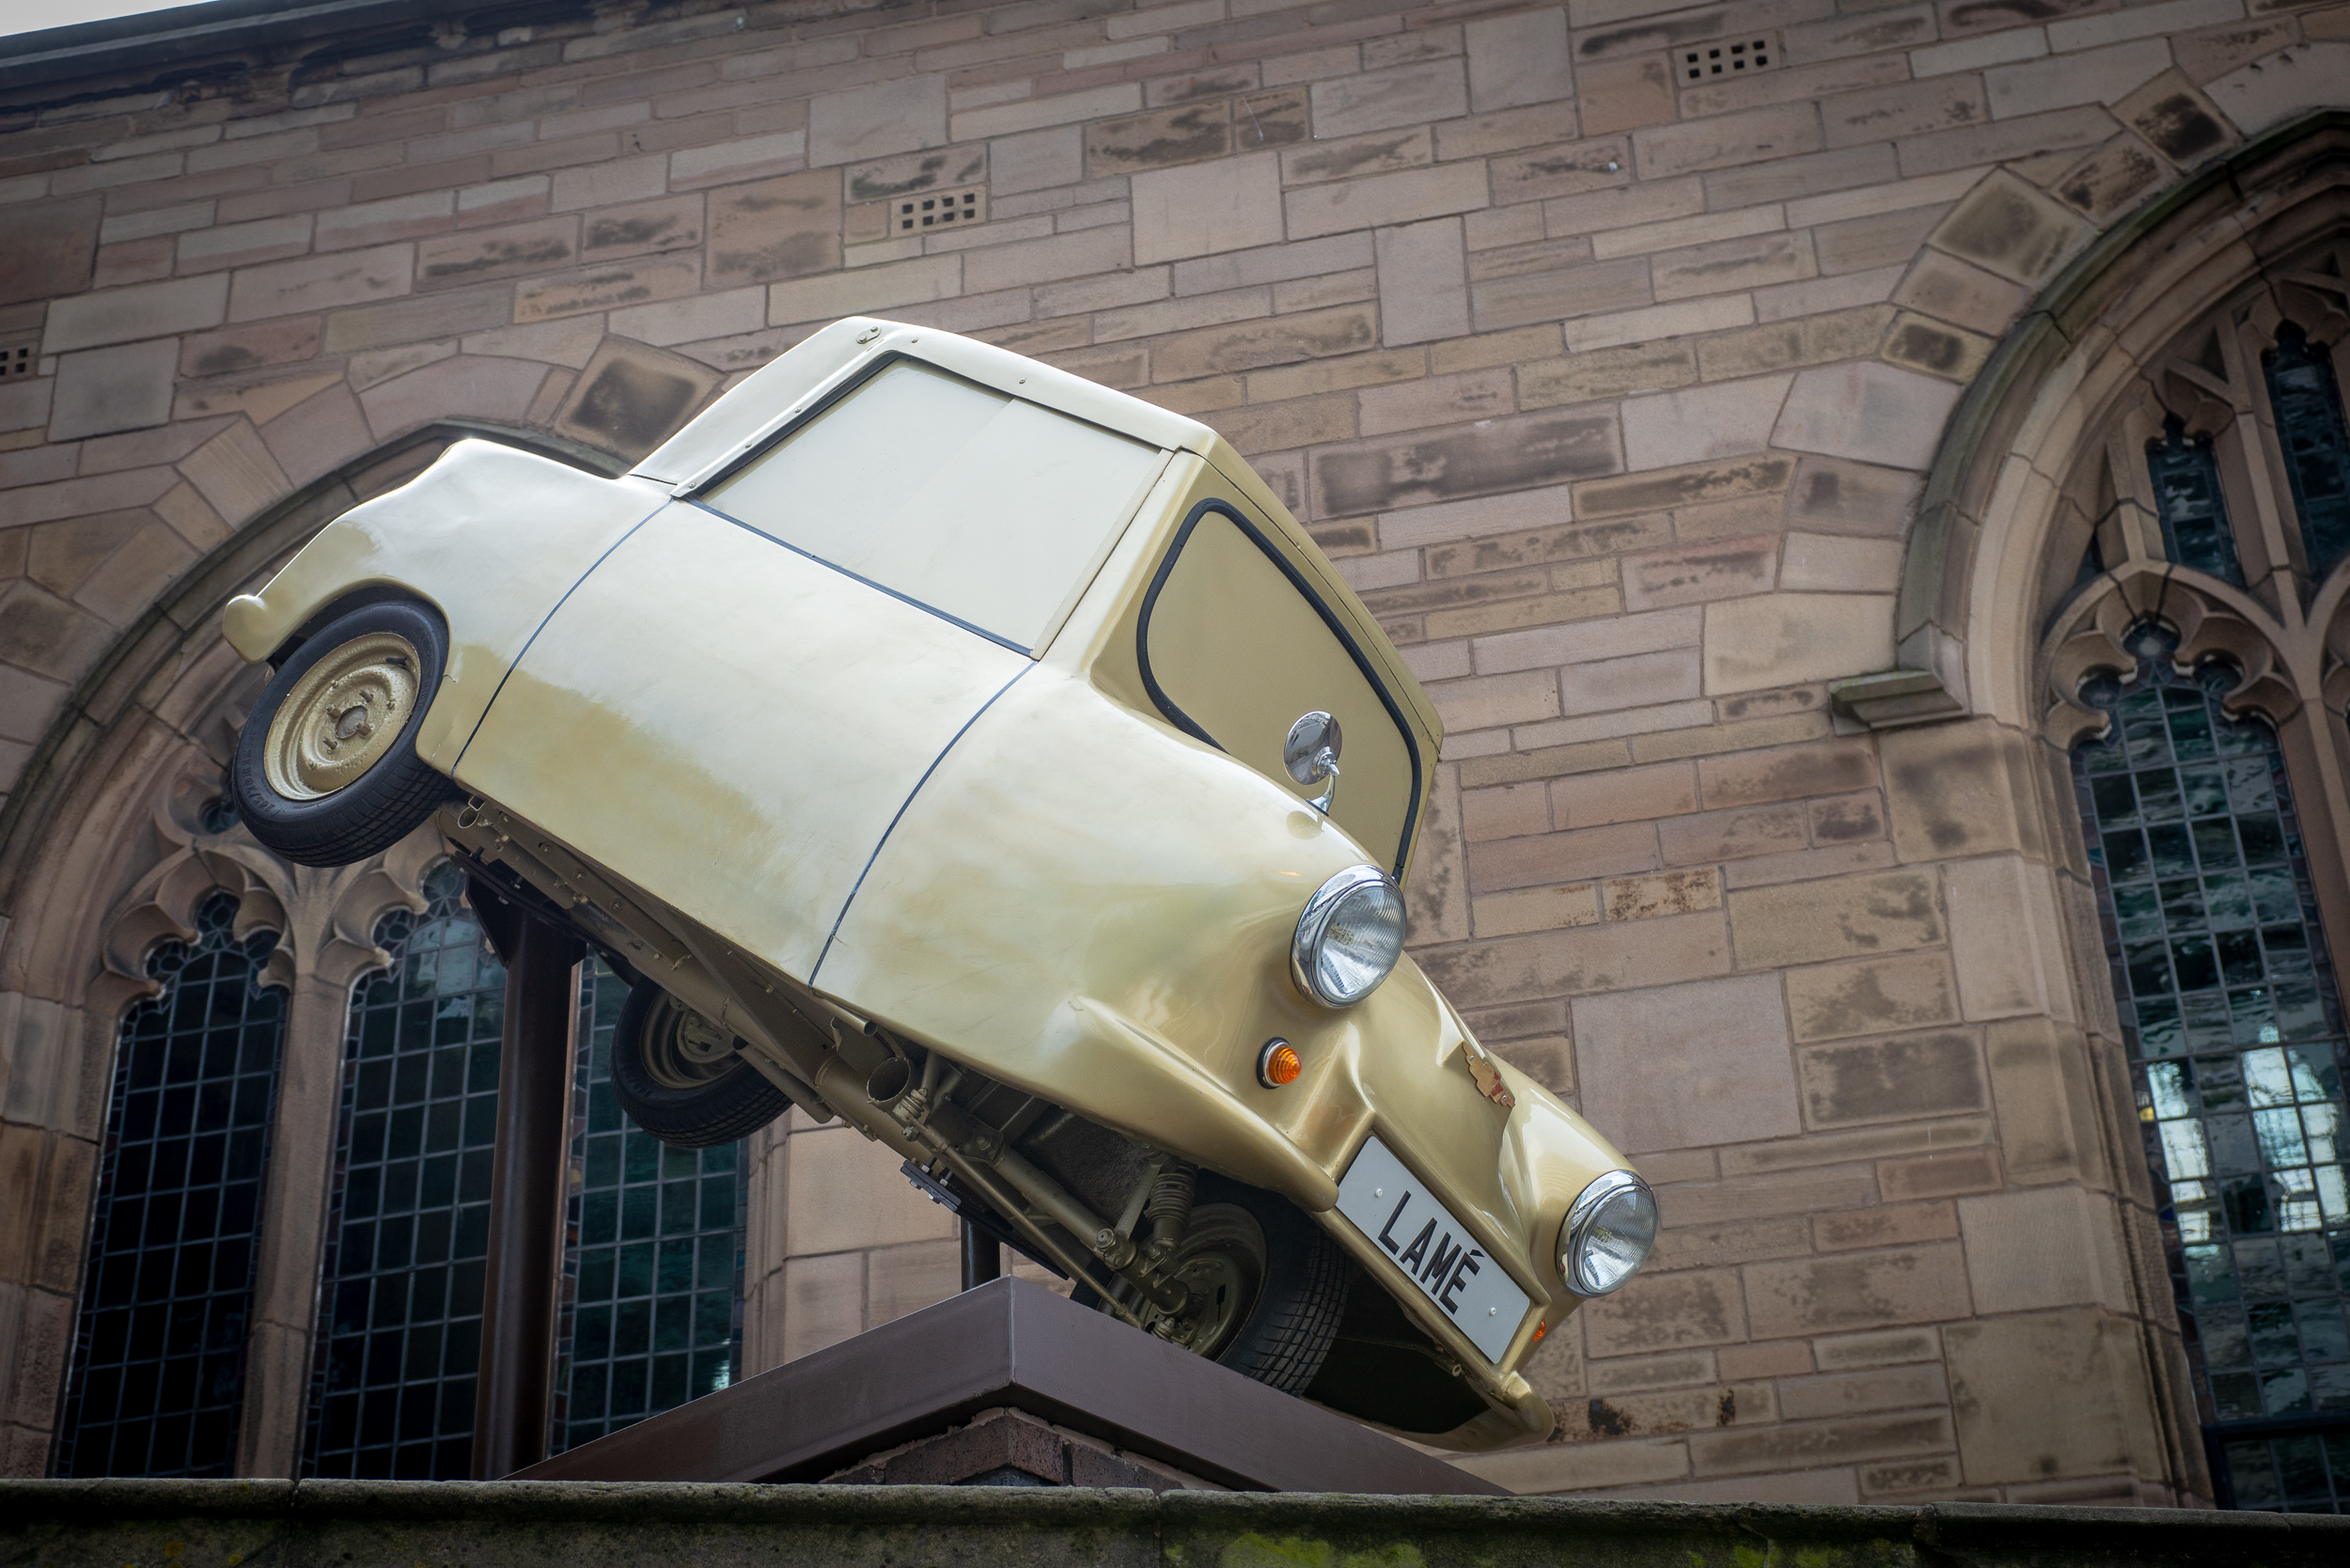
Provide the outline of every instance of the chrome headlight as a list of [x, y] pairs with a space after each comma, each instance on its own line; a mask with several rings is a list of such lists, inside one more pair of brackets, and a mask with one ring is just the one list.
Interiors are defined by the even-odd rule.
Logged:
[[1635, 1172], [1616, 1169], [1595, 1178], [1574, 1202], [1559, 1235], [1559, 1269], [1566, 1281], [1579, 1295], [1595, 1296], [1611, 1293], [1628, 1281], [1650, 1255], [1657, 1231], [1657, 1207], [1651, 1188]]
[[1360, 865], [1337, 873], [1318, 889], [1300, 915], [1292, 944], [1292, 976], [1303, 993], [1328, 1007], [1344, 1007], [1363, 999], [1386, 978], [1402, 955], [1407, 930], [1403, 901], [1394, 882], [1375, 866]]

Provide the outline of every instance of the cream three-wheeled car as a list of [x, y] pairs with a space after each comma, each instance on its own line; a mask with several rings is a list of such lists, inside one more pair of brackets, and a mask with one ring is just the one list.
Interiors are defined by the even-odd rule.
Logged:
[[433, 817], [459, 855], [584, 937], [635, 984], [614, 1049], [615, 1090], [641, 1126], [678, 1144], [733, 1140], [795, 1104], [820, 1121], [838, 1115], [903, 1155], [908, 1175], [979, 1227], [1077, 1282], [1079, 1299], [1263, 1381], [1430, 1443], [1484, 1449], [1546, 1434], [1552, 1416], [1519, 1371], [1548, 1327], [1640, 1266], [1655, 1230], [1649, 1189], [1574, 1111], [1482, 1049], [1403, 951], [1402, 897], [1441, 731], [1426, 694], [1307, 534], [1230, 447], [1204, 425], [995, 348], [934, 330], [857, 318], [833, 324], [747, 380], [619, 480], [478, 440], [459, 443], [418, 478], [340, 517], [226, 619], [235, 647], [277, 666], [235, 754], [233, 797], [257, 838], [297, 861], [355, 863]]

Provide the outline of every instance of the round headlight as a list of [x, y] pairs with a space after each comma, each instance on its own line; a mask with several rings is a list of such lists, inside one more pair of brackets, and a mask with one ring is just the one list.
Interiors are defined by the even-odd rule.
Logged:
[[1578, 1295], [1594, 1296], [1607, 1294], [1626, 1283], [1647, 1260], [1657, 1232], [1657, 1207], [1651, 1188], [1632, 1171], [1617, 1170], [1602, 1175], [1589, 1184], [1572, 1206], [1559, 1236], [1559, 1264], [1562, 1276]]
[[1362, 1000], [1384, 980], [1399, 960], [1404, 944], [1406, 922], [1402, 898], [1394, 882], [1376, 867], [1361, 864], [1328, 879], [1308, 902], [1299, 918], [1292, 945], [1292, 975], [1302, 992], [1327, 1006], [1341, 1007]]

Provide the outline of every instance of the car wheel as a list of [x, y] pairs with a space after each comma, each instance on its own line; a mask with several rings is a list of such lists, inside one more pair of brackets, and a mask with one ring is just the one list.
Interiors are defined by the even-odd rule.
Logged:
[[[1155, 1334], [1283, 1392], [1300, 1393], [1313, 1379], [1330, 1350], [1344, 1311], [1352, 1273], [1342, 1250], [1295, 1207], [1277, 1195], [1203, 1173], [1188, 1226], [1173, 1257], [1171, 1273], [1186, 1286], [1190, 1299], [1181, 1311], [1167, 1314], [1145, 1304], [1144, 1324]], [[1096, 1292], [1082, 1286], [1073, 1297], [1082, 1305], [1103, 1306]]]
[[728, 1144], [767, 1124], [789, 1108], [789, 1098], [737, 1053], [737, 1040], [671, 996], [653, 981], [645, 979], [633, 987], [612, 1036], [609, 1074], [616, 1100], [635, 1125], [673, 1147], [697, 1149]]
[[414, 602], [385, 602], [350, 612], [304, 643], [272, 678], [238, 739], [229, 783], [239, 815], [258, 840], [291, 862], [322, 868], [354, 864], [388, 848], [424, 823], [456, 787], [416, 756], [415, 742], [426, 708], [442, 679], [446, 654], [446, 633], [437, 616]]

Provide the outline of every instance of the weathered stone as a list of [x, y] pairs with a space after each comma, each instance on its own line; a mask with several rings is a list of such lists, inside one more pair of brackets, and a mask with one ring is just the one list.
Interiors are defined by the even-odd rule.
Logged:
[[1637, 1277], [1619, 1292], [1586, 1304], [1579, 1313], [1589, 1352], [1595, 1356], [1646, 1354], [1686, 1347], [1737, 1342], [1747, 1338], [1746, 1315], [1735, 1271], [1675, 1273]]
[[553, 423], [558, 431], [633, 460], [644, 456], [678, 429], [717, 384], [719, 375], [695, 361], [615, 338], [608, 338], [587, 366]]
[[1374, 231], [1379, 285], [1383, 343], [1390, 347], [1462, 336], [1469, 330], [1470, 320], [1461, 225], [1457, 218], [1447, 218]]
[[1814, 1126], [1839, 1126], [1926, 1115], [1949, 1115], [1989, 1108], [1988, 1090], [1979, 1051], [1971, 1034], [1950, 1031], [1810, 1048], [1797, 1054], [1808, 1121]]
[[2034, 287], [2044, 282], [2090, 238], [2091, 231], [2084, 220], [2012, 174], [2000, 169], [1987, 176], [1950, 213], [1933, 233], [1934, 244], [2018, 284]]
[[688, 248], [700, 243], [703, 237], [703, 196], [688, 195], [590, 212], [583, 217], [579, 254], [584, 261], [595, 262], [610, 259]]
[[2186, 168], [2238, 140], [2221, 114], [2185, 73], [2174, 68], [2147, 82], [2113, 106], [2116, 115], [2173, 164]]
[[1139, 265], [1277, 243], [1282, 239], [1278, 156], [1267, 151], [1185, 167], [1153, 170], [1136, 175], [1130, 183], [1134, 213], [1134, 260]]
[[[863, 161], [948, 145], [946, 78], [934, 74], [903, 78], [847, 91], [816, 95], [810, 104], [807, 141], [808, 164], [818, 167]], [[967, 139], [959, 132], [952, 140]]]
[[480, 229], [424, 240], [417, 246], [417, 283], [421, 288], [445, 287], [555, 269], [570, 263], [577, 253], [578, 218], [567, 215], [501, 229]]
[[840, 180], [830, 173], [812, 171], [716, 189], [708, 194], [708, 245], [703, 288], [713, 290], [809, 275], [833, 270], [840, 264]]
[[1946, 422], [1961, 393], [1957, 386], [1888, 365], [1863, 362], [1812, 368], [1799, 372], [1772, 435], [1774, 446], [1883, 465], [1922, 470], [1931, 463]]
[[1314, 454], [1311, 471], [1316, 510], [1323, 515], [1340, 516], [1554, 484], [1612, 473], [1620, 468], [1614, 418], [1602, 415], [1535, 414], [1494, 420], [1470, 429], [1430, 435], [1387, 438]]
[[1945, 934], [1932, 873], [1905, 870], [1871, 875], [1731, 892], [1727, 901], [1742, 968], [1762, 968], [1914, 949], [1942, 942]]
[[552, 275], [528, 277], [515, 289], [513, 321], [527, 323], [594, 310], [607, 310], [690, 293], [697, 287], [700, 271], [697, 258], [656, 258]]
[[1767, 494], [1786, 489], [1794, 472], [1794, 461], [1778, 455], [1703, 464], [1679, 470], [1647, 473], [1581, 484], [1574, 491], [1575, 509], [1579, 517], [1595, 518], [1660, 510]]
[[2142, 1417], [2123, 1390], [2143, 1387], [2135, 1326], [2091, 1309], [1955, 1324], [1942, 1330], [1958, 1441], [1967, 1482], [1978, 1486], [2127, 1470], [2131, 1457], [2126, 1424]]
[[58, 442], [160, 425], [171, 416], [179, 348], [168, 338], [68, 353], [59, 359], [49, 432], [50, 440]]
[[1747, 1304], [1756, 1338], [1766, 1339], [1965, 1319], [1971, 1313], [1960, 1247], [1946, 1242], [1887, 1251], [1751, 1264], [1743, 1271]]
[[102, 197], [95, 194], [9, 210], [8, 244], [0, 247], [0, 305], [71, 296], [89, 287], [102, 212]]
[[1801, 1129], [1780, 983], [1776, 976], [1754, 976], [1579, 997], [1574, 1003], [1574, 1027], [1585, 1109], [1629, 1152], [1700, 1147], [1731, 1139], [1794, 1135]]
[[1727, 933], [1717, 913], [1701, 914], [1615, 926], [1606, 923], [1570, 931], [1467, 944], [1421, 955], [1421, 966], [1450, 995], [1473, 996], [1490, 1004], [1567, 995], [1613, 992], [1727, 973], [1730, 962]]
[[849, 168], [844, 173], [844, 200], [850, 203], [878, 202], [907, 195], [986, 182], [989, 174], [988, 150], [983, 147], [919, 151]]
[[1230, 102], [1198, 102], [1120, 119], [1097, 121], [1084, 128], [1088, 177], [1096, 179], [1221, 158], [1232, 151], [1231, 112]]

